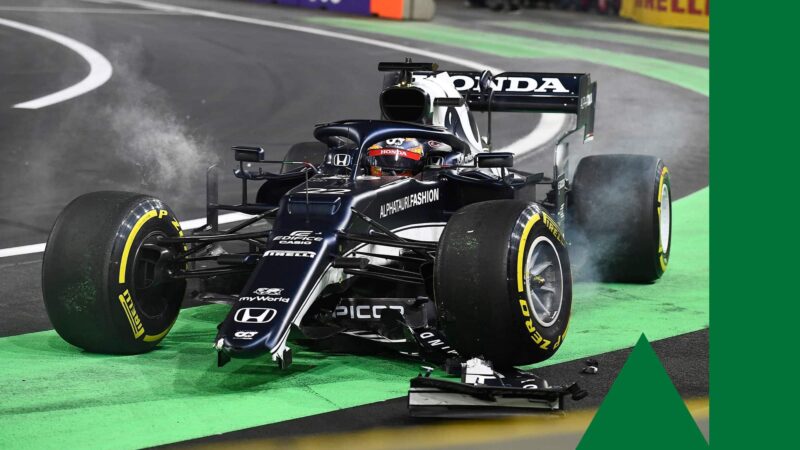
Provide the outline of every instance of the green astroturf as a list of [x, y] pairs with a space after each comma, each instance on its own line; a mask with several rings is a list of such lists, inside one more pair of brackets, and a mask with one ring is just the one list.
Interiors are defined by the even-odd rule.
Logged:
[[[292, 342], [295, 364], [287, 371], [279, 371], [269, 359], [234, 361], [219, 370], [212, 344], [217, 325], [228, 308], [215, 305], [184, 310], [171, 332], [156, 351], [143, 355], [118, 357], [87, 354], [63, 342], [53, 330], [0, 339], [0, 448], [136, 448], [178, 441], [320, 413], [406, 395], [408, 379], [416, 375], [418, 363], [402, 359], [313, 353]], [[662, 279], [654, 285], [580, 284], [575, 286], [573, 315], [568, 336], [558, 353], [544, 364], [548, 365], [632, 346], [643, 331], [651, 341], [705, 328], [709, 320], [708, 188], [675, 202], [670, 267]], [[708, 95], [708, 69], [652, 58], [517, 36], [464, 30], [437, 25], [325, 17], [314, 21], [329, 25], [437, 43], [507, 57], [575, 59], [620, 68]]]
[[[67, 442], [71, 448], [134, 448], [161, 444], [301, 417], [405, 395], [409, 379], [417, 374], [418, 363], [404, 359], [313, 353], [291, 342], [296, 359], [289, 371], [281, 371], [268, 359], [235, 361], [218, 369], [212, 343], [218, 322], [223, 318], [228, 307], [213, 305], [184, 310], [172, 331], [156, 351], [138, 356], [108, 356], [88, 354], [63, 342], [53, 330], [0, 339], [0, 448], [63, 448]], [[708, 327], [708, 188], [674, 203], [673, 245], [669, 269], [659, 283], [648, 285], [577, 284], [574, 296], [573, 317], [567, 339], [550, 364], [632, 346], [643, 331], [654, 340]]]
[[600, 31], [593, 29], [579, 28], [560, 25], [551, 25], [539, 22], [521, 21], [498, 21], [489, 23], [493, 26], [556, 36], [579, 39], [616, 43], [634, 46], [707, 57], [709, 56], [709, 45], [689, 43], [679, 40], [669, 40], [662, 37], [656, 38], [650, 38], [631, 34]]
[[709, 69], [672, 61], [583, 46], [499, 33], [486, 32], [473, 29], [468, 32], [461, 28], [425, 23], [383, 21], [367, 19], [328, 17], [315, 17], [308, 19], [315, 23], [358, 31], [387, 35], [404, 39], [421, 41], [465, 49], [500, 56], [515, 58], [554, 58], [579, 60], [614, 67], [680, 86], [704, 95], [708, 95]]

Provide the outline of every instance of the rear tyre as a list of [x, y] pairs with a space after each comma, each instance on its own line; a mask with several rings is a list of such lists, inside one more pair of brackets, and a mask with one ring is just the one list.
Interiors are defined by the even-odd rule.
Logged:
[[668, 265], [671, 246], [671, 189], [669, 171], [662, 161], [656, 157], [643, 155], [596, 155], [583, 158], [576, 169], [571, 192], [571, 225], [575, 228], [568, 230], [577, 252], [583, 252], [587, 257], [586, 266], [581, 271], [589, 277], [608, 281], [631, 282], [653, 282], [662, 276]]
[[304, 142], [293, 145], [289, 150], [284, 158], [280, 173], [286, 173], [304, 166], [301, 164], [292, 164], [289, 162], [307, 162], [317, 166], [323, 163], [327, 152], [328, 148], [324, 143], [318, 142]]
[[149, 351], [163, 339], [176, 320], [185, 291], [185, 281], [171, 278], [175, 255], [182, 249], [180, 245], [161, 245], [158, 238], [183, 236], [179, 223], [167, 205], [155, 198], [139, 194], [106, 191], [87, 194], [72, 201], [58, 217], [48, 239], [43, 260], [42, 276], [43, 296], [48, 316], [59, 335], [71, 344], [91, 352], [115, 354], [135, 354]]
[[451, 217], [441, 237], [434, 270], [434, 293], [442, 327], [450, 345], [464, 358], [482, 357], [492, 362], [495, 368], [532, 364], [550, 358], [564, 341], [571, 311], [572, 285], [570, 266], [563, 235], [553, 219], [537, 205], [515, 200], [498, 200], [467, 205]]

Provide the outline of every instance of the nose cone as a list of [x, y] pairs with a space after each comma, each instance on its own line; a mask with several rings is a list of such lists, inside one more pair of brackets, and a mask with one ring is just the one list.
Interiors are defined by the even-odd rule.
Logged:
[[216, 350], [229, 358], [254, 358], [265, 353], [266, 348], [263, 344], [263, 340], [259, 341], [240, 341], [238, 338], [233, 341], [225, 336], [218, 336], [215, 346]]

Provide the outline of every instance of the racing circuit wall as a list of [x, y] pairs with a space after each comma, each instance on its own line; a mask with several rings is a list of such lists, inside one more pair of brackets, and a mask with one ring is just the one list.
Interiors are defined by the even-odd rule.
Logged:
[[359, 15], [374, 16], [390, 19], [405, 20], [429, 20], [433, 18], [435, 11], [435, 0], [271, 0], [271, 3], [283, 5], [314, 9], [322, 9], [330, 11]]
[[620, 10], [620, 16], [632, 19], [646, 24], [669, 27], [695, 29], [709, 31], [709, 0], [623, 0]]

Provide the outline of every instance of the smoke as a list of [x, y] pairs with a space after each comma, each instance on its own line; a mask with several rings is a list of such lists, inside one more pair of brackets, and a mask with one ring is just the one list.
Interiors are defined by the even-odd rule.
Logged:
[[[631, 157], [603, 159], [583, 168], [582, 183], [573, 183], [573, 199], [568, 211], [567, 236], [570, 242], [569, 254], [576, 281], [598, 282], [624, 278], [627, 274], [613, 273], [623, 267], [630, 267], [631, 262], [655, 261], [654, 249], [649, 246], [653, 236], [641, 230], [649, 229], [650, 218], [654, 212], [648, 202], [643, 200], [651, 193], [646, 186], [653, 183], [656, 174], [650, 158]], [[586, 168], [593, 168], [586, 174]]]
[[110, 58], [115, 69], [115, 76], [119, 84], [114, 92], [112, 100], [98, 111], [110, 130], [113, 152], [117, 159], [135, 168], [143, 188], [163, 192], [177, 193], [189, 191], [195, 181], [202, 178], [206, 167], [217, 160], [211, 149], [210, 139], [189, 129], [188, 121], [190, 116], [179, 117], [170, 106], [168, 93], [163, 89], [144, 79], [141, 75], [143, 66], [141, 45], [135, 41], [112, 48]]
[[[203, 198], [205, 169], [218, 161], [212, 140], [206, 133], [192, 127], [189, 112], [181, 113], [167, 90], [151, 81], [162, 74], [153, 74], [150, 58], [139, 37], [133, 36], [126, 42], [97, 47], [111, 63], [114, 71], [110, 80], [98, 89], [65, 103], [57, 117], [42, 117], [41, 132], [37, 133], [32, 144], [41, 149], [40, 154], [47, 157], [30, 161], [53, 176], [39, 183], [55, 197], [64, 197], [57, 201], [63, 204], [81, 193], [98, 190], [123, 190], [153, 195], [174, 206], [178, 204], [198, 204]], [[181, 98], [183, 111], [190, 111], [196, 106]], [[66, 190], [59, 176], [68, 175], [71, 189]], [[167, 74], [174, 79], [171, 83], [180, 85], [179, 78], [187, 74]], [[188, 101], [200, 104], [202, 100], [199, 96]]]
[[[4, 139], [0, 144], [0, 160], [7, 168], [0, 180], [0, 204], [5, 212], [2, 233], [9, 226], [26, 231], [23, 242], [32, 240], [31, 234], [43, 237], [60, 210], [74, 198], [91, 191], [112, 190], [144, 193], [163, 199], [181, 216], [183, 211], [195, 213], [203, 203], [205, 169], [219, 159], [214, 149], [223, 150], [192, 114], [203, 109], [203, 95], [183, 87], [200, 76], [176, 61], [152, 59], [164, 54], [144, 45], [158, 45], [156, 41], [137, 36], [134, 30], [128, 36], [112, 33], [105, 39], [94, 15], [41, 13], [36, 20], [20, 20], [67, 36], [94, 48], [108, 59], [113, 68], [112, 77], [101, 87], [64, 102], [36, 110], [23, 110], [8, 108], [10, 104], [29, 100], [75, 84], [87, 75], [88, 64], [73, 52], [57, 44], [45, 42], [34, 47], [36, 54], [31, 55], [24, 46], [7, 61], [10, 69], [18, 70], [22, 93], [5, 103], [0, 126]], [[72, 6], [57, 0], [47, 0], [42, 6]], [[139, 24], [142, 35], [154, 25]], [[31, 209], [29, 203], [33, 202], [39, 207]], [[27, 198], [30, 202], [20, 202], [19, 198]]]

